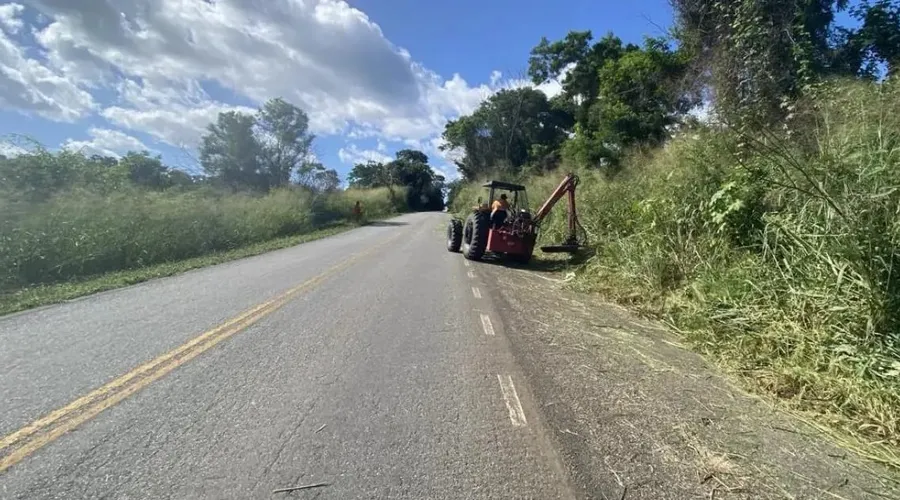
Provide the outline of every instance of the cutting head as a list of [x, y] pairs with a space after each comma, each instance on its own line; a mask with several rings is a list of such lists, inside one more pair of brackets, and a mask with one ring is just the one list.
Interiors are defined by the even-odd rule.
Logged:
[[547, 253], [574, 253], [583, 247], [577, 244], [562, 244], [560, 245], [548, 245], [540, 247], [541, 251]]
[[584, 245], [580, 243], [576, 237], [572, 236], [559, 244], [553, 245], [547, 245], [540, 247], [543, 252], [548, 253], [575, 253], [584, 247]]

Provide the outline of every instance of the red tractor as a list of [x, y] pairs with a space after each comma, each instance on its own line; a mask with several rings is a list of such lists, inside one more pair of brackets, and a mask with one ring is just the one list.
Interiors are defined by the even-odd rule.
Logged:
[[[447, 232], [449, 252], [461, 252], [468, 260], [479, 260], [487, 253], [503, 255], [519, 262], [526, 263], [531, 259], [541, 223], [550, 212], [552, 208], [564, 195], [568, 194], [568, 238], [561, 244], [540, 247], [543, 252], [552, 253], [573, 253], [584, 246], [584, 241], [578, 242], [577, 231], [582, 228], [578, 222], [575, 204], [575, 190], [580, 179], [574, 174], [568, 174], [548, 199], [533, 216], [529, 210], [527, 201], [526, 188], [520, 185], [499, 181], [491, 181], [483, 185], [488, 191], [489, 203], [482, 203], [480, 198], [465, 221], [455, 218], [450, 221]], [[490, 203], [503, 195], [509, 205], [505, 219], [501, 221], [492, 216]]]

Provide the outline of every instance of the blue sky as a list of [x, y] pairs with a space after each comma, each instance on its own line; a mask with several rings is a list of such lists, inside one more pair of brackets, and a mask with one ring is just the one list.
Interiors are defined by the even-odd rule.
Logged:
[[[571, 30], [592, 30], [597, 37], [611, 30], [625, 40], [639, 42], [644, 35], [658, 35], [672, 20], [668, 0], [632, 0], [627, 2], [504, 0], [433, 2], [409, 0], [322, 0], [301, 2], [294, 0], [219, 0], [193, 3], [176, 0], [18, 0], [18, 4], [0, 2], [0, 136], [16, 133], [33, 137], [52, 149], [64, 144], [90, 152], [119, 153], [144, 146], [163, 155], [167, 164], [192, 169], [201, 128], [224, 109], [251, 110], [267, 98], [281, 96], [308, 111], [316, 133], [315, 154], [327, 166], [345, 175], [355, 160], [380, 159], [406, 147], [417, 147], [430, 155], [436, 168], [452, 177], [455, 171], [436, 149], [445, 121], [472, 110], [484, 97], [526, 75], [528, 51], [544, 36], [557, 40]], [[541, 88], [551, 94], [559, 88], [549, 84]]]

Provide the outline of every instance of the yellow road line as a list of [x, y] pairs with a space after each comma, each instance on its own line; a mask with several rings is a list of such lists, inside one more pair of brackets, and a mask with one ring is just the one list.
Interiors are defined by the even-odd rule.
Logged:
[[138, 367], [66, 405], [0, 439], [0, 474], [37, 450], [157, 380], [226, 339], [243, 330], [282, 307], [296, 295], [322, 282], [327, 277], [349, 267], [357, 261], [404, 235], [400, 233], [379, 244], [340, 263], [271, 299], [256, 306], [212, 329], [203, 333], [182, 345]]

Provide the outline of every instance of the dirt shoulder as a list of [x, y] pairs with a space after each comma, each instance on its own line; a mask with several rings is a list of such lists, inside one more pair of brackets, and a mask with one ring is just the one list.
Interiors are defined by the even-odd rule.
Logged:
[[900, 498], [900, 474], [837, 447], [814, 429], [736, 388], [698, 355], [678, 345], [678, 337], [659, 325], [640, 319], [622, 308], [565, 289], [558, 276], [482, 263], [474, 265], [491, 295], [518, 363], [525, 373], [536, 404], [563, 457], [574, 483], [580, 487], [585, 498], [617, 500], [630, 499], [869, 499]]

